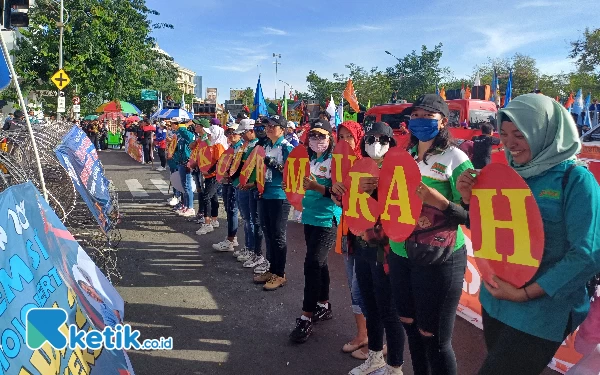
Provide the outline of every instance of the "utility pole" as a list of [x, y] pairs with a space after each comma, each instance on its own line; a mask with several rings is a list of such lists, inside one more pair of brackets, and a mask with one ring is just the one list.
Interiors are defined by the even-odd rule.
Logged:
[[273, 53], [273, 57], [275, 58], [275, 63], [274, 61], [275, 67], [275, 95], [274, 100], [277, 100], [277, 91], [278, 77], [277, 79], [278, 73], [278, 65], [280, 65], [282, 64], [278, 62], [278, 59], [281, 59], [281, 54], [279, 54]]
[[[63, 45], [64, 23], [64, 0], [60, 0], [60, 21], [61, 22], [57, 23], [57, 28], [58, 26], [60, 30], [59, 45], [59, 69], [60, 71], [63, 67]], [[57, 114], [57, 121], [61, 121], [61, 115], [58, 111]], [[60, 98], [60, 93], [59, 96]]]

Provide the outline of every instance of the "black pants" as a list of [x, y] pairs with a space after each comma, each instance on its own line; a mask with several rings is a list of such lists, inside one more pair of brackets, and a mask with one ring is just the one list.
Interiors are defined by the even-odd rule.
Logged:
[[387, 363], [391, 366], [397, 367], [403, 365], [404, 335], [393, 300], [390, 281], [383, 268], [383, 264], [377, 262], [377, 249], [355, 247], [355, 271], [365, 311], [368, 339], [368, 349], [374, 351], [381, 351], [383, 347], [384, 331], [386, 336], [388, 348]]
[[143, 142], [142, 144], [144, 156], [144, 162], [148, 163], [151, 162], [150, 149], [150, 144]]
[[204, 188], [202, 192], [202, 205], [203, 213], [204, 217], [217, 217], [218, 215], [219, 204], [218, 200], [217, 191], [219, 185], [217, 181], [215, 176], [211, 178], [206, 178], [204, 181]]
[[167, 161], [166, 158], [166, 149], [162, 148], [158, 148], [158, 154], [160, 161], [161, 167], [165, 168], [166, 166]]
[[[390, 275], [396, 307], [400, 317], [409, 318], [414, 320], [412, 324], [404, 324], [408, 339], [413, 368], [415, 375], [457, 375], [456, 357], [452, 347], [452, 336], [456, 315], [456, 311], [462, 291], [463, 282], [467, 259], [466, 247], [457, 250], [444, 264], [422, 266], [415, 264], [407, 258], [399, 256], [392, 252], [389, 257]], [[420, 335], [419, 329], [427, 333], [433, 334], [433, 336]]]
[[304, 273], [305, 279], [303, 309], [304, 312], [313, 312], [317, 306], [317, 302], [329, 301], [329, 292], [330, 280], [328, 266], [328, 253], [335, 245], [337, 231], [337, 227], [334, 222], [333, 227], [322, 227], [305, 224], [304, 229], [305, 239], [307, 251], [304, 263]]
[[265, 240], [267, 256], [270, 263], [270, 272], [284, 278], [285, 272], [285, 268], [287, 257], [287, 248], [286, 237], [287, 223], [291, 206], [287, 200], [283, 199], [261, 199], [259, 205], [261, 224]]
[[[539, 375], [552, 359], [562, 343], [543, 339], [523, 332], [513, 328], [489, 316], [486, 311], [482, 310], [484, 334], [488, 354], [482, 367], [479, 371], [478, 375]], [[571, 321], [569, 320], [563, 339], [571, 333]]]
[[[198, 202], [199, 206], [197, 213], [197, 216], [204, 216], [204, 202], [203, 198], [204, 184], [204, 179], [202, 173], [198, 169], [192, 170], [192, 177], [196, 185]], [[160, 155], [160, 148], [159, 150], [159, 157]]]
[[89, 134], [89, 138], [91, 142], [94, 146], [97, 151], [99, 148], [98, 139], [98, 135], [99, 134], [90, 132]]

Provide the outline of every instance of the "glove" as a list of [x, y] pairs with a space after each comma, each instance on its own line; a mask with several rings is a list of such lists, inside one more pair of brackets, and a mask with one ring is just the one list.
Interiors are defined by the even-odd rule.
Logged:
[[266, 156], [264, 161], [266, 166], [272, 169], [283, 173], [284, 167], [283, 165], [279, 164], [275, 158], [268, 156]]

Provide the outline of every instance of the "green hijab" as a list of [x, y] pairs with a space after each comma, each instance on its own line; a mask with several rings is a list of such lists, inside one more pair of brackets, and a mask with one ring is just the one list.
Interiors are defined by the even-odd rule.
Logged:
[[567, 160], [574, 160], [581, 148], [576, 126], [571, 115], [561, 104], [546, 96], [539, 94], [526, 94], [518, 97], [511, 101], [506, 108], [502, 109], [498, 112], [499, 129], [501, 129], [501, 122], [504, 116], [508, 117], [523, 134], [530, 147], [532, 158], [526, 165], [515, 165], [508, 149], [504, 149], [510, 166], [523, 178], [528, 178], [539, 175], [559, 164]]

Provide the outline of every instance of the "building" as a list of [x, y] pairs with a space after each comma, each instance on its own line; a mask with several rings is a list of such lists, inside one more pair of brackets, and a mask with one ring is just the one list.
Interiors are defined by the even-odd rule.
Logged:
[[203, 95], [202, 76], [195, 76], [194, 79], [195, 88], [194, 90], [194, 94], [196, 98], [196, 99], [200, 99], [204, 96]]
[[177, 68], [178, 72], [177, 85], [182, 90], [184, 94], [195, 94], [195, 89], [196, 85], [194, 81], [196, 74], [195, 72], [189, 69], [183, 67], [176, 63], [173, 64]]

